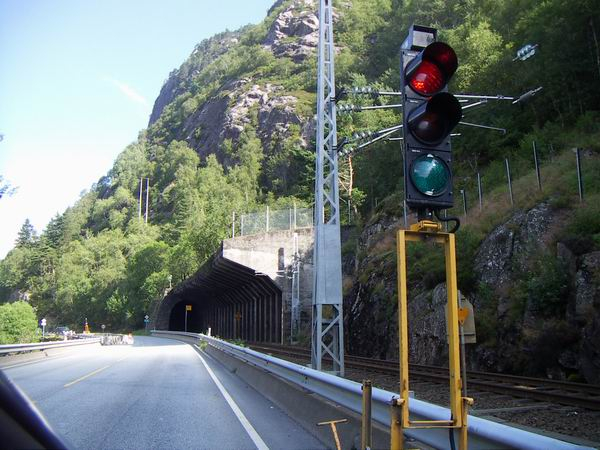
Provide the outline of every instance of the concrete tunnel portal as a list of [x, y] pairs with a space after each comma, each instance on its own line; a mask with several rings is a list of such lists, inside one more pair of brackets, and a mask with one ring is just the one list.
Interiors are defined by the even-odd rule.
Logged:
[[227, 339], [240, 339], [256, 342], [281, 342], [282, 334], [282, 291], [269, 276], [224, 257], [222, 251], [218, 251], [216, 255], [199, 269], [194, 275], [175, 286], [160, 303], [155, 319], [155, 328], [161, 330], [184, 331], [186, 324], [186, 308], [187, 310], [187, 332], [206, 333], [210, 330], [211, 335]]

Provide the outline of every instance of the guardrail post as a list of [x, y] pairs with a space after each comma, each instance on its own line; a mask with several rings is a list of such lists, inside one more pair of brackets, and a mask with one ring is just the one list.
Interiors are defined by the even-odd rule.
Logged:
[[404, 447], [403, 444], [402, 413], [402, 407], [403, 399], [394, 398], [391, 403], [390, 409], [391, 419], [391, 424], [390, 431], [391, 439], [390, 450], [403, 450]]

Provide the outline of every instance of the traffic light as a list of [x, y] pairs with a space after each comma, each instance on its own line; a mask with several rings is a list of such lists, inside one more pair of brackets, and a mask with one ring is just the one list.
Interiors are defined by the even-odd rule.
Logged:
[[450, 133], [462, 118], [462, 109], [458, 100], [447, 92], [447, 85], [459, 65], [455, 52], [449, 45], [436, 41], [436, 29], [413, 25], [401, 48], [401, 88], [403, 104], [404, 168], [405, 198], [408, 206], [420, 212], [434, 212], [453, 207], [452, 160]]

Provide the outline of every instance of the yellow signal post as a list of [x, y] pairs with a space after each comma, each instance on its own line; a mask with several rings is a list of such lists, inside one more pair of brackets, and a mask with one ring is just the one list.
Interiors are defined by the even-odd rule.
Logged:
[[[455, 235], [441, 231], [441, 224], [430, 221], [422, 221], [411, 226], [409, 230], [398, 230], [397, 237], [398, 303], [400, 383], [400, 397], [398, 403], [401, 409], [400, 427], [392, 427], [392, 443], [403, 442], [403, 429], [417, 429], [448, 428], [460, 430], [459, 450], [467, 450], [467, 427], [468, 405], [472, 404], [473, 400], [462, 396], [463, 382], [461, 378], [458, 301]], [[449, 352], [449, 379], [451, 420], [440, 420], [424, 421], [410, 420], [409, 413], [408, 311], [407, 304], [407, 259], [406, 250], [407, 242], [418, 242], [427, 241], [443, 245], [445, 253], [447, 296], [447, 328]]]

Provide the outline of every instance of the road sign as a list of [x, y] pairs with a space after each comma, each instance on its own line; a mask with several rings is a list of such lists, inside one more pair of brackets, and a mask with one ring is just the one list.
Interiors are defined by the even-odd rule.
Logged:
[[192, 305], [186, 305], [186, 311], [192, 311]]
[[148, 320], [149, 318], [148, 314], [147, 316], [146, 314], [144, 317], [145, 320]]
[[149, 323], [151, 321], [147, 318], [145, 319], [144, 320], [145, 323]]
[[45, 318], [43, 318], [40, 323], [42, 327], [45, 327], [47, 323]]
[[103, 329], [104, 331], [106, 327], [103, 323], [101, 326], [102, 331]]

